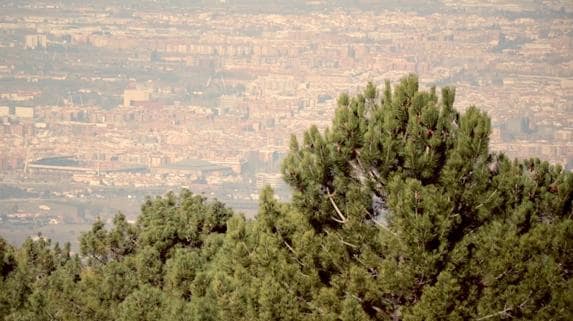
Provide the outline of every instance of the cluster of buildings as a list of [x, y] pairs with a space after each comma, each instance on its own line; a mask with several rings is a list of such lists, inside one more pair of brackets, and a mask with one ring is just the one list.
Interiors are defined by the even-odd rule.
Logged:
[[491, 148], [519, 158], [538, 157], [573, 169], [573, 12], [566, 2], [553, 1], [516, 6], [509, 3], [496, 9], [485, 3], [470, 1], [444, 1], [442, 11], [429, 14], [391, 9], [371, 11], [335, 7], [284, 14], [258, 13], [208, 8], [160, 10], [149, 7], [100, 7], [90, 4], [12, 8], [0, 14], [0, 65], [0, 80], [8, 84], [0, 87], [0, 174], [18, 181], [53, 180], [91, 186], [174, 189], [192, 186], [208, 186], [207, 190], [228, 198], [254, 202], [257, 190], [267, 183], [286, 192], [279, 173], [281, 160], [287, 152], [290, 134], [300, 134], [312, 124], [324, 128], [330, 124], [339, 93], [360, 91], [369, 80], [381, 86], [386, 79], [396, 81], [407, 73], [418, 73], [423, 87], [455, 85], [457, 108], [463, 110], [473, 104], [488, 112], [493, 121]]

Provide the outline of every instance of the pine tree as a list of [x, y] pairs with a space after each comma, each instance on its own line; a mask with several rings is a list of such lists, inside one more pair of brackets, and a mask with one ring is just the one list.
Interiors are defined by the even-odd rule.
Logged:
[[488, 150], [491, 123], [487, 115], [471, 105], [462, 115], [454, 109], [455, 92], [453, 88], [421, 90], [416, 76], [409, 75], [393, 88], [387, 81], [381, 91], [370, 82], [361, 95], [341, 94], [332, 126], [321, 132], [314, 125], [299, 138], [291, 136], [290, 151], [283, 163], [282, 173], [293, 192], [292, 202], [277, 202], [270, 187], [261, 191], [258, 216], [252, 221], [218, 203], [185, 190], [146, 200], [136, 223], [130, 225], [122, 214], [118, 214], [109, 228], [100, 220], [80, 238], [81, 256], [71, 256], [69, 244], [62, 247], [42, 238], [27, 241], [17, 249], [0, 239], [0, 320], [439, 320], [573, 320], [573, 173], [537, 159], [513, 160]]
[[[445, 87], [439, 100], [433, 87], [429, 92], [421, 91], [416, 76], [407, 76], [392, 91], [388, 82], [382, 95], [369, 83], [364, 93], [353, 98], [341, 95], [332, 128], [320, 133], [314, 126], [305, 133], [302, 146], [293, 137], [290, 152], [283, 165], [284, 178], [294, 190], [293, 205], [313, 228], [326, 254], [317, 266], [324, 288], [320, 291], [328, 294], [330, 307], [338, 309], [336, 302], [348, 302], [349, 297], [354, 298], [369, 317], [375, 319], [467, 319], [487, 317], [552, 318], [567, 319], [571, 310], [565, 307], [571, 291], [570, 258], [559, 253], [571, 252], [571, 223], [572, 175], [561, 168], [536, 160], [509, 162], [504, 155], [491, 154], [488, 149], [490, 122], [488, 116], [472, 106], [461, 116], [453, 108], [455, 90]], [[540, 231], [551, 234], [553, 238], [543, 238]], [[562, 249], [555, 253], [549, 244]]]

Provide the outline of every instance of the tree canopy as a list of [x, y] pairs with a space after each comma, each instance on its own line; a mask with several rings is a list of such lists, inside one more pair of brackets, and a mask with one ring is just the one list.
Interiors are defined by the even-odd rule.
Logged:
[[210, 200], [186, 190], [146, 200], [135, 225], [130, 223], [119, 213], [108, 228], [101, 220], [80, 237], [81, 253], [71, 255], [69, 245], [62, 247], [44, 239], [28, 240], [18, 249], [0, 239], [0, 320], [415, 320], [573, 320], [573, 174], [539, 159], [513, 160], [489, 150], [490, 118], [473, 105], [462, 114], [454, 109], [454, 88], [421, 90], [416, 75], [408, 75], [392, 88], [388, 81], [381, 90], [369, 82], [363, 93], [353, 96], [341, 94], [332, 126], [323, 131], [311, 126], [300, 139], [292, 136], [289, 151], [281, 171], [293, 194], [291, 202], [278, 202], [270, 188], [262, 189], [257, 217], [249, 221], [216, 200]]

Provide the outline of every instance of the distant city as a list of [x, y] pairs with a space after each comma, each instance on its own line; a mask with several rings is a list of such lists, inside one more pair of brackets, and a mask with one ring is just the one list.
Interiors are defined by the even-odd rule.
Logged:
[[289, 192], [280, 175], [280, 164], [287, 151], [291, 134], [299, 135], [312, 124], [324, 129], [330, 124], [339, 94], [360, 92], [370, 80], [381, 88], [386, 80], [395, 81], [410, 73], [417, 73], [423, 86], [456, 87], [456, 108], [462, 111], [472, 104], [486, 111], [492, 119], [491, 149], [518, 158], [537, 157], [573, 170], [573, 1], [459, 1], [122, 1], [6, 1], [0, 2], [0, 235], [17, 244], [39, 232], [58, 241], [73, 241], [99, 217], [107, 222], [120, 210], [134, 221], [145, 198], [188, 187], [192, 192], [219, 199], [249, 217], [256, 214], [258, 194], [263, 185], [272, 185], [281, 199], [289, 199]]

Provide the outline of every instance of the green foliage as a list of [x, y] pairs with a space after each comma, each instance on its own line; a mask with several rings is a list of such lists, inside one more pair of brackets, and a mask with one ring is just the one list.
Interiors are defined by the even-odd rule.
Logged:
[[119, 321], [154, 321], [162, 319], [163, 311], [166, 304], [166, 299], [164, 293], [158, 288], [147, 286], [143, 286], [133, 292], [119, 305], [117, 319]]
[[281, 170], [294, 195], [289, 203], [277, 202], [270, 187], [261, 192], [258, 217], [249, 221], [222, 205], [186, 191], [146, 200], [136, 224], [129, 224], [121, 213], [117, 215], [109, 228], [100, 220], [80, 238], [81, 256], [72, 255], [68, 249], [40, 238], [15, 248], [0, 239], [0, 320], [492, 320], [511, 319], [534, 320], [573, 320], [573, 174], [536, 159], [513, 161], [488, 151], [490, 121], [486, 114], [471, 106], [463, 115], [454, 110], [454, 88], [420, 90], [417, 76], [409, 75], [393, 88], [388, 81], [381, 91], [370, 82], [361, 95], [341, 94], [332, 126], [322, 132], [313, 126], [299, 139], [292, 135], [289, 152]]

